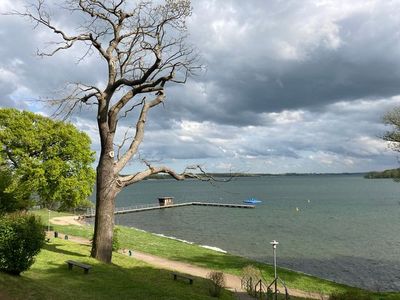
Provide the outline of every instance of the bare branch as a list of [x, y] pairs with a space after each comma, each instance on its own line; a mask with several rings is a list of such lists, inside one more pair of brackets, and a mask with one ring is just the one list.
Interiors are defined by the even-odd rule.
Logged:
[[136, 131], [135, 136], [127, 151], [124, 154], [115, 164], [114, 167], [115, 173], [119, 173], [133, 156], [137, 152], [138, 148], [142, 141], [144, 136], [144, 129], [147, 116], [148, 112], [152, 107], [156, 106], [161, 103], [165, 98], [164, 92], [160, 91], [157, 95], [152, 101], [148, 102], [144, 102], [143, 106], [136, 125]]
[[132, 137], [134, 136], [128, 136], [129, 130], [131, 129], [129, 126], [125, 132], [121, 142], [120, 144], [115, 144], [114, 142], [114, 146], [118, 147], [117, 148], [117, 158], [119, 161], [121, 154], [121, 150], [124, 146], [126, 142], [134, 138]]
[[147, 178], [152, 175], [159, 174], [161, 173], [170, 175], [173, 178], [180, 181], [189, 178], [195, 179], [208, 182], [215, 182], [217, 181], [222, 182], [226, 182], [230, 181], [233, 177], [226, 179], [218, 179], [206, 173], [203, 168], [199, 165], [190, 166], [186, 167], [182, 173], [177, 173], [172, 169], [168, 167], [164, 166], [159, 166], [155, 167], [151, 165], [148, 161], [143, 160], [147, 167], [145, 171], [138, 172], [132, 175], [121, 176], [117, 179], [119, 187], [124, 187], [135, 183], [143, 180]]
[[69, 92], [67, 96], [56, 99], [46, 100], [45, 102], [55, 107], [56, 107], [53, 114], [54, 117], [60, 117], [63, 119], [67, 119], [74, 111], [78, 107], [82, 107], [82, 105], [93, 105], [97, 104], [89, 101], [94, 98], [96, 102], [102, 97], [102, 93], [97, 87], [83, 84], [81, 83], [70, 83], [65, 87], [57, 94], [62, 93], [63, 90], [68, 90]]

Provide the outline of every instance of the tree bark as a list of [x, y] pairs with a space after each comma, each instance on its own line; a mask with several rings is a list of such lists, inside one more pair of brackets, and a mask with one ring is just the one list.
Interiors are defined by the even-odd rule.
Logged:
[[112, 245], [114, 222], [114, 218], [115, 198], [119, 191], [115, 178], [113, 170], [113, 158], [106, 153], [105, 153], [100, 156], [99, 163], [97, 169], [96, 203], [95, 228], [91, 256], [105, 263], [110, 263], [112, 258]]

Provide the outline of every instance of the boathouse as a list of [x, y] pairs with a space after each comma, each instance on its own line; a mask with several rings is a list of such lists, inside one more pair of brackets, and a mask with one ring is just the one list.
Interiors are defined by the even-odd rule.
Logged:
[[160, 197], [158, 198], [159, 202], [159, 206], [166, 206], [173, 205], [173, 199], [175, 198], [171, 197]]

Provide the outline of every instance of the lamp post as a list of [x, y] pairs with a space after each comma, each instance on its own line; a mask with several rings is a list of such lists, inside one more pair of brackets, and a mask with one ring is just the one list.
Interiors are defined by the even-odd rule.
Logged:
[[50, 209], [48, 209], [48, 230], [47, 230], [49, 233], [50, 229]]
[[269, 243], [271, 244], [273, 248], [274, 264], [274, 279], [275, 285], [274, 283], [275, 291], [275, 300], [277, 299], [277, 266], [276, 255], [276, 251], [277, 245], [280, 243], [275, 240]]
[[274, 279], [278, 278], [277, 277], [277, 266], [276, 255], [276, 251], [277, 245], [280, 243], [274, 240], [271, 242], [270, 243], [273, 247], [274, 264]]

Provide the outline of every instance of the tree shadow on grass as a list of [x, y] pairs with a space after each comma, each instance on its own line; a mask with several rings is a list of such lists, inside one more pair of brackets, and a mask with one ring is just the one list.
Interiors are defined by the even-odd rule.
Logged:
[[45, 244], [43, 247], [43, 249], [50, 251], [55, 252], [66, 255], [78, 256], [83, 257], [87, 257], [87, 256], [77, 252], [74, 252], [66, 250], [59, 248], [63, 246], [62, 244], [56, 244], [52, 243], [50, 244]]

